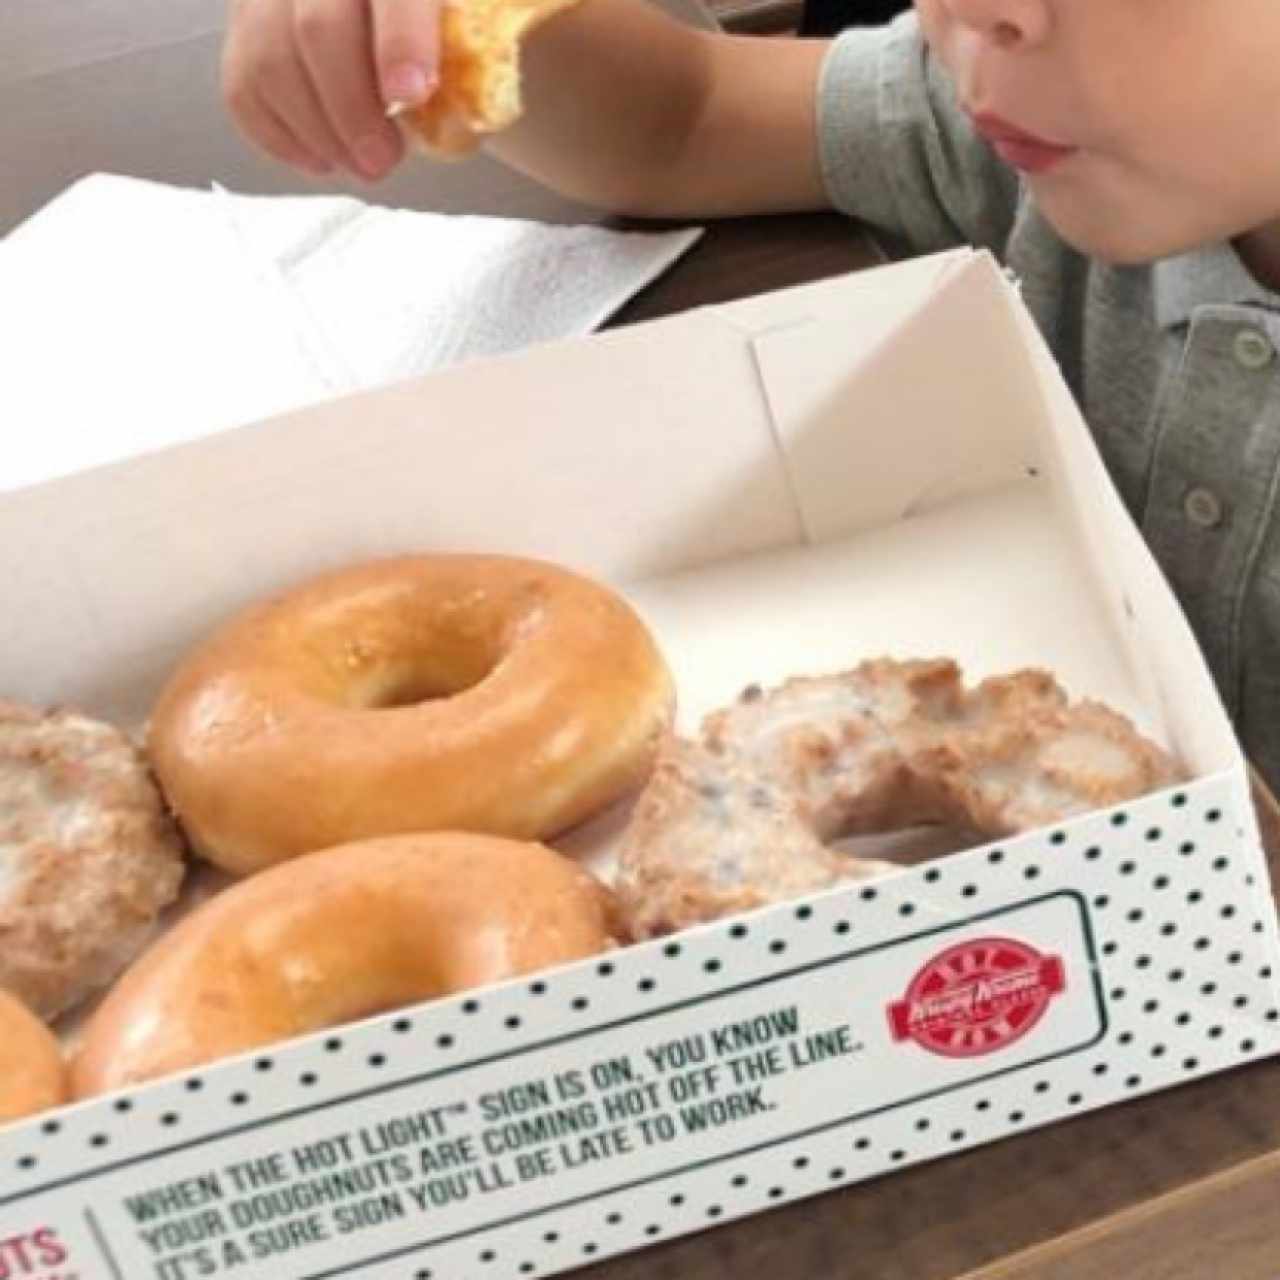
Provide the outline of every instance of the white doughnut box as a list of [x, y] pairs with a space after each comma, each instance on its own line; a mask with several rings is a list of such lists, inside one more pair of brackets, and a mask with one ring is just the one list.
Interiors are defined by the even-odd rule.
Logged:
[[[1187, 624], [1119, 501], [1056, 367], [1011, 283], [986, 254], [959, 250], [484, 362], [0, 496], [0, 691], [36, 703], [66, 702], [137, 729], [171, 664], [230, 610], [319, 570], [407, 550], [488, 550], [545, 557], [615, 584], [647, 618], [675, 671], [684, 729], [752, 683], [845, 669], [870, 656], [955, 656], [970, 680], [1028, 665], [1049, 668], [1073, 695], [1104, 699], [1177, 754], [1190, 776], [1183, 785], [1008, 840], [918, 861], [889, 878], [779, 905], [515, 981], [380, 1016], [0, 1128], [0, 1238], [37, 1280], [331, 1280], [493, 1280], [554, 1274], [1222, 1070], [1280, 1050], [1277, 924], [1243, 759]], [[607, 873], [622, 810], [558, 843]]]

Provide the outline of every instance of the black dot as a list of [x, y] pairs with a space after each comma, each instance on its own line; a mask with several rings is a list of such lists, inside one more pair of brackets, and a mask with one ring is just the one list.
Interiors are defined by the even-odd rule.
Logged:
[[1004, 854], [1002, 850], [997, 849], [991, 851], [987, 856], [988, 862], [993, 865], [998, 865], [1004, 860]]
[[1095, 845], [1086, 849], [1084, 855], [1087, 860], [1093, 861], [1099, 859], [1101, 855], [1101, 848]]
[[1181, 1026], [1187, 1026], [1191, 1019], [1191, 1015], [1187, 1012], [1183, 1012], [1178, 1014], [1175, 1020], [1176, 1025]]
[[1029, 880], [1038, 878], [1040, 874], [1040, 870], [1037, 866], [1031, 865], [1024, 869], [1024, 877]]
[[1187, 894], [1187, 902], [1190, 904], [1195, 904], [1201, 901], [1203, 897], [1203, 893], [1199, 890], [1193, 890]]
[[922, 1132], [926, 1130], [930, 1127], [930, 1121], [926, 1118], [920, 1118], [915, 1125], [916, 1130]]
[[432, 1272], [427, 1269], [420, 1269], [415, 1272], [415, 1280], [431, 1280]]
[[385, 1055], [379, 1053], [375, 1053], [368, 1056], [367, 1061], [370, 1068], [379, 1068], [386, 1064], [386, 1060]]
[[622, 1214], [617, 1212], [612, 1212], [606, 1216], [606, 1223], [609, 1225], [618, 1225], [622, 1220]]
[[1217, 989], [1216, 983], [1210, 981], [1203, 984], [1200, 989], [1200, 993], [1206, 996], [1210, 996], [1216, 993]]
[[862, 889], [860, 893], [860, 898], [865, 901], [872, 901], [878, 896], [878, 892], [873, 886], [869, 886]]
[[1128, 1088], [1137, 1088], [1141, 1083], [1141, 1077], [1135, 1074], [1127, 1077], [1125, 1083]]
[[793, 1161], [793, 1167], [798, 1170], [801, 1170], [808, 1167], [809, 1163], [809, 1159], [804, 1156], [798, 1156]]
[[1094, 900], [1093, 906], [1097, 909], [1105, 909], [1109, 904], [1110, 898], [1106, 895], [1098, 895]]
[[848, 921], [842, 920], [836, 923], [833, 927], [833, 931], [838, 935], [845, 935], [849, 933], [851, 927]]
[[941, 877], [941, 873], [939, 869], [935, 868], [929, 868], [924, 875], [924, 879], [926, 883], [937, 883]]
[[1100, 1076], [1107, 1074], [1109, 1070], [1109, 1067], [1107, 1063], [1096, 1063], [1093, 1068], [1093, 1075]]
[[909, 902], [905, 902], [899, 906], [899, 914], [904, 917], [912, 915], [914, 912], [915, 908], [913, 904]]
[[1130, 875], [1138, 868], [1136, 862], [1129, 860], [1120, 864], [1119, 870], [1122, 875]]
[[1266, 1021], [1275, 1022], [1280, 1019], [1280, 1010], [1274, 1009], [1274, 1008], [1266, 1012], [1265, 1017]]
[[1242, 953], [1238, 951], [1234, 951], [1228, 954], [1227, 959], [1228, 963], [1234, 965], [1239, 964], [1243, 958]]
[[706, 1213], [708, 1217], [713, 1218], [719, 1217], [723, 1211], [720, 1205], [712, 1205], [707, 1208]]
[[1225, 857], [1219, 857], [1213, 861], [1212, 866], [1215, 871], [1221, 871], [1226, 869], [1229, 864], [1229, 860]]
[[669, 1203], [674, 1207], [679, 1207], [685, 1202], [685, 1198], [683, 1194], [678, 1193], [673, 1195], [669, 1198]]
[[1233, 1006], [1237, 1009], [1244, 1009], [1248, 1004], [1248, 997], [1244, 995], [1238, 995], [1233, 1002]]
[[646, 1235], [652, 1237], [660, 1234], [661, 1228], [658, 1224], [651, 1224], [646, 1227], [645, 1232]]
[[509, 1029], [515, 1029], [519, 1028], [521, 1024], [521, 1019], [517, 1014], [506, 1017], [504, 1025]]
[[324, 1047], [327, 1052], [334, 1053], [339, 1051], [342, 1047], [343, 1041], [338, 1037], [330, 1037], [324, 1041]]
[[20, 1169], [27, 1170], [34, 1168], [37, 1162], [35, 1157], [30, 1155], [25, 1155], [17, 1160], [17, 1164]]
[[106, 1134], [99, 1133], [91, 1136], [90, 1145], [96, 1148], [102, 1148], [108, 1144], [109, 1139]]
[[1208, 949], [1211, 945], [1211, 939], [1206, 936], [1197, 939], [1194, 944], [1194, 949], [1201, 951]]
[[1059, 831], [1055, 831], [1050, 838], [1050, 843], [1054, 845], [1061, 845], [1065, 843], [1066, 839], [1066, 833]]
[[230, 1097], [230, 1102], [234, 1105], [239, 1106], [247, 1104], [249, 1100], [248, 1094], [244, 1092], [235, 1092]]
[[1166, 1051], [1165, 1046], [1158, 1044], [1152, 1047], [1151, 1051], [1151, 1055], [1158, 1058], [1164, 1056]]
[[1147, 969], [1153, 961], [1149, 955], [1144, 954], [1139, 956], [1135, 960], [1135, 967], [1139, 969]]
[[480, 1007], [479, 1002], [474, 999], [469, 999], [464, 1001], [461, 1007], [463, 1013], [468, 1014], [474, 1014], [478, 1012]]
[[1214, 808], [1206, 812], [1205, 817], [1206, 821], [1210, 823], [1215, 823], [1219, 821], [1222, 815], [1219, 809]]
[[41, 1132], [48, 1136], [54, 1135], [60, 1131], [61, 1127], [60, 1121], [52, 1120], [47, 1120], [41, 1126]]
[[732, 926], [729, 931], [730, 936], [736, 939], [740, 939], [747, 936], [748, 930], [746, 925], [740, 923]]
[[1198, 1060], [1194, 1057], [1189, 1057], [1184, 1059], [1182, 1065], [1185, 1070], [1195, 1070], [1199, 1065]]
[[126, 1113], [132, 1110], [133, 1105], [131, 1100], [127, 1098], [120, 1098], [114, 1104], [114, 1110], [120, 1113]]
[[1236, 913], [1236, 907], [1230, 904], [1227, 904], [1221, 908], [1220, 915], [1224, 918], [1232, 918]]
[[523, 1274], [530, 1274], [536, 1269], [532, 1262], [525, 1261], [520, 1264], [519, 1271]]
[[1196, 848], [1195, 843], [1191, 841], [1184, 841], [1179, 846], [1178, 853], [1183, 856], [1188, 856], [1194, 853]]
[[1133, 1032], [1126, 1031], [1119, 1034], [1117, 1038], [1120, 1045], [1127, 1045], [1131, 1043], [1133, 1039]]
[[171, 1112], [165, 1112], [160, 1118], [161, 1124], [167, 1127], [171, 1127], [177, 1124], [179, 1120], [178, 1114]]
[[963, 1141], [965, 1137], [965, 1131], [961, 1129], [951, 1131], [950, 1138], [953, 1142]]
[[586, 997], [580, 996], [574, 998], [571, 1002], [571, 1007], [577, 1011], [585, 1010], [590, 1003]]
[[972, 884], [968, 884], [963, 887], [962, 891], [962, 895], [968, 898], [975, 896], [978, 891], [976, 886]]
[[530, 994], [534, 996], [541, 996], [546, 994], [548, 988], [544, 981], [539, 980], [530, 984], [529, 989]]
[[454, 1043], [454, 1039], [451, 1035], [445, 1034], [438, 1036], [436, 1042], [438, 1048], [445, 1049], [451, 1048]]
[[1074, 1105], [1079, 1105], [1082, 1100], [1082, 1095], [1077, 1092], [1069, 1095], [1067, 1099], [1069, 1105], [1076, 1106]]
[[713, 973], [717, 972], [721, 969], [722, 965], [720, 960], [715, 958], [710, 958], [704, 964], [704, 970], [709, 973]]
[[1102, 950], [1104, 955], [1114, 955], [1118, 949], [1118, 944], [1114, 941], [1108, 941], [1103, 946]]
[[1024, 1113], [1016, 1110], [1009, 1114], [1009, 1122], [1015, 1124], [1021, 1123], [1024, 1118]]
[[606, 961], [601, 963], [597, 967], [597, 975], [601, 977], [608, 977], [612, 976], [615, 970], [615, 966], [610, 962]]
[[1259, 977], [1262, 979], [1270, 979], [1272, 975], [1272, 971], [1270, 966], [1264, 966], [1259, 971]]
[[258, 1072], [268, 1072], [273, 1069], [274, 1063], [271, 1058], [267, 1057], [257, 1059], [254, 1064], [255, 1068]]
[[552, 1244], [558, 1242], [559, 1238], [558, 1232], [554, 1231], [549, 1231], [544, 1234], [543, 1239], [545, 1243]]
[[480, 1253], [479, 1257], [480, 1261], [486, 1263], [494, 1261], [496, 1255], [493, 1250], [485, 1250]]
[[866, 1137], [859, 1137], [854, 1144], [854, 1148], [860, 1151], [867, 1150], [870, 1145], [870, 1139]]
[[1180, 982], [1185, 976], [1185, 972], [1178, 967], [1169, 971], [1166, 978], [1171, 982]]
[[990, 1108], [990, 1101], [986, 1099], [980, 1099], [975, 1104], [975, 1108], [977, 1111], [984, 1112]]
[[770, 942], [769, 949], [773, 954], [779, 954], [786, 949], [786, 942], [780, 939]]
[[1249, 1053], [1253, 1051], [1255, 1047], [1255, 1042], [1251, 1039], [1246, 1039], [1241, 1042], [1240, 1049], [1242, 1053]]
[[1171, 804], [1175, 807], [1184, 807], [1187, 801], [1187, 797], [1185, 793], [1180, 792], [1175, 794], [1171, 797]]
[[598, 1246], [592, 1242], [588, 1242], [582, 1246], [582, 1252], [586, 1255], [592, 1255], [597, 1252]]
[[189, 1092], [200, 1092], [203, 1088], [203, 1080], [198, 1077], [194, 1077], [185, 1081], [185, 1089]]
[[829, 1178], [833, 1181], [839, 1181], [845, 1177], [845, 1170], [841, 1167], [833, 1167], [829, 1172]]
[[1177, 931], [1177, 927], [1173, 922], [1168, 922], [1161, 926], [1160, 932], [1163, 937], [1173, 936]]
[[1170, 881], [1168, 876], [1161, 875], [1155, 878], [1153, 882], [1153, 886], [1157, 891], [1166, 889], [1169, 885]]
[[1128, 820], [1128, 815], [1122, 811], [1113, 815], [1110, 820], [1112, 825], [1117, 827], [1125, 825]]
[[682, 949], [680, 944], [676, 942], [672, 942], [665, 945], [663, 949], [663, 954], [669, 958], [674, 958], [680, 955]]
[[1127, 918], [1131, 923], [1136, 923], [1142, 920], [1144, 915], [1143, 911], [1138, 908], [1130, 910], [1127, 914]]
[[905, 1158], [906, 1154], [904, 1150], [899, 1149], [891, 1152], [891, 1161], [898, 1162]]
[[1125, 988], [1117, 987], [1111, 991], [1111, 998], [1118, 1001], [1124, 998], [1126, 994]]
[[1162, 838], [1162, 832], [1160, 828], [1156, 827], [1152, 827], [1147, 830], [1145, 834], [1146, 839], [1151, 842], [1157, 841]]
[[299, 1079], [299, 1083], [304, 1086], [310, 1087], [316, 1083], [317, 1079], [316, 1074], [307, 1072], [300, 1075]]
[[811, 918], [813, 914], [813, 910], [811, 906], [805, 904], [796, 908], [795, 913], [796, 920], [807, 920]]
[[738, 1189], [748, 1184], [748, 1176], [741, 1174], [735, 1176], [731, 1181], [731, 1185]]
[[1216, 1026], [1210, 1027], [1207, 1032], [1208, 1037], [1212, 1039], [1217, 1039], [1221, 1037], [1223, 1033], [1223, 1027], [1217, 1024]]

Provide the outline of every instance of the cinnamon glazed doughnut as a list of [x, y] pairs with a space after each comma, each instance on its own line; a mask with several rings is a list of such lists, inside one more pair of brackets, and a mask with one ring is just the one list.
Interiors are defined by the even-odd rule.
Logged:
[[50, 1030], [15, 997], [0, 990], [0, 1125], [62, 1104], [67, 1098], [66, 1073], [59, 1044]]
[[230, 872], [245, 874], [312, 850], [360, 839], [413, 831], [464, 830], [539, 840], [572, 826], [642, 783], [673, 713], [672, 678], [645, 625], [624, 600], [603, 587], [550, 564], [516, 558], [462, 554], [402, 557], [329, 573], [233, 618], [178, 669], [163, 691], [151, 721], [149, 746], [156, 773], [195, 850]]
[[1044, 671], [1028, 670], [989, 679], [966, 691], [958, 666], [949, 660], [896, 661], [878, 658], [837, 676], [793, 678], [772, 691], [749, 687], [734, 705], [708, 716], [697, 739], [669, 737], [623, 838], [618, 889], [630, 936], [641, 938], [891, 870], [892, 864], [854, 858], [828, 846], [839, 838], [938, 823], [991, 840], [1135, 797], [1175, 781], [1179, 771], [1165, 751], [1141, 736], [1127, 719], [1095, 701], [1069, 702], [1062, 688]]
[[45, 1019], [52, 1019], [110, 981], [142, 947], [160, 912], [176, 898], [184, 871], [184, 849], [139, 750], [116, 728], [68, 710], [46, 712], [0, 700], [0, 984]]
[[72, 1063], [72, 1096], [84, 1098], [384, 1011], [590, 956], [613, 946], [614, 903], [609, 890], [575, 863], [544, 846], [491, 837], [446, 833], [364, 841], [306, 855], [242, 880], [204, 903], [158, 940], [123, 976], [91, 1017]]

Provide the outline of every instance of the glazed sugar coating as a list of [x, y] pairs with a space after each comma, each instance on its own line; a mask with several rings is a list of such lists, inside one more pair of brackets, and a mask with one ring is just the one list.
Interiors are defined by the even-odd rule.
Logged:
[[139, 750], [117, 729], [68, 710], [44, 712], [0, 700], [0, 989], [11, 991], [45, 1019], [54, 1018], [111, 981], [142, 947], [159, 912], [176, 898], [184, 872], [183, 847]]
[[618, 887], [630, 935], [642, 938], [892, 870], [892, 864], [854, 857], [828, 847], [836, 839], [927, 824], [943, 825], [982, 838], [998, 838], [1126, 800], [1175, 781], [1179, 772], [1167, 753], [1140, 735], [1128, 720], [1097, 702], [1072, 703], [1051, 675], [1035, 669], [994, 677], [967, 691], [959, 667], [948, 659], [900, 661], [880, 657], [836, 676], [793, 678], [768, 693], [753, 685], [731, 706], [707, 716], [697, 741], [669, 737], [623, 838]]

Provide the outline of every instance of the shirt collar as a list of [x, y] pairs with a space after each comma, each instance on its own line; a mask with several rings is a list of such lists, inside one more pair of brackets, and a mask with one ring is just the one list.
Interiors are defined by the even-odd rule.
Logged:
[[1280, 295], [1269, 290], [1254, 279], [1230, 243], [1220, 242], [1177, 256], [1160, 260], [1153, 267], [1154, 300], [1157, 320], [1161, 328], [1171, 328], [1188, 322], [1196, 308], [1207, 305], [1259, 305], [1274, 311], [1280, 310]]

